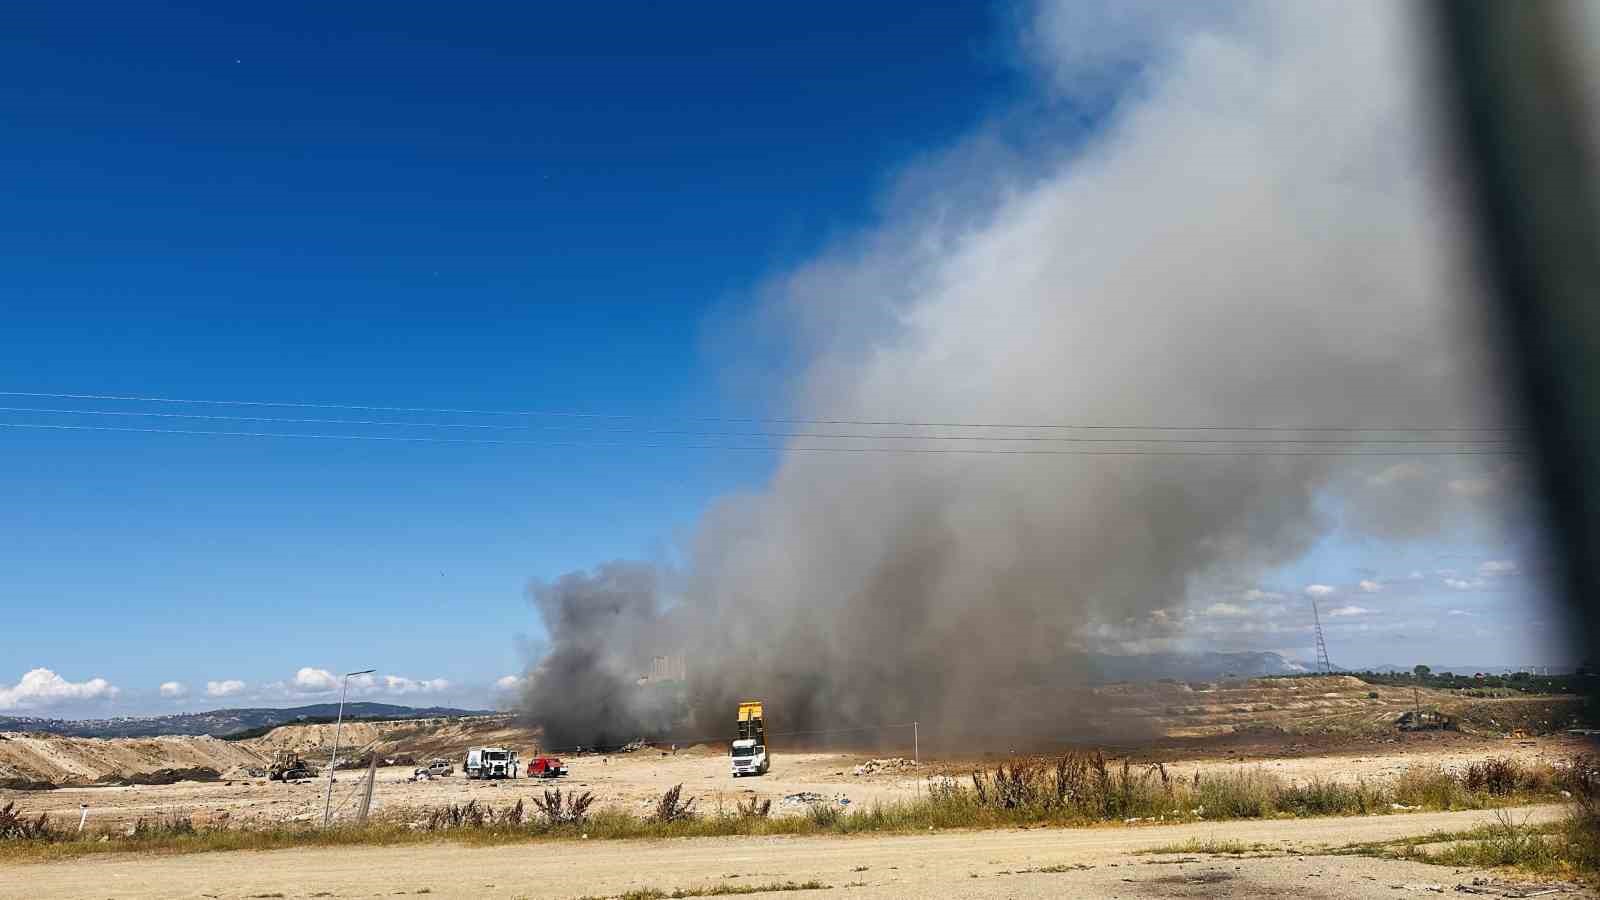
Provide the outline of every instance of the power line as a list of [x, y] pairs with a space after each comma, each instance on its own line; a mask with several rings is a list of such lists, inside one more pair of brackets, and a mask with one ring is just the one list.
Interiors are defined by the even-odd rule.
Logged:
[[549, 441], [459, 438], [417, 436], [197, 430], [88, 425], [0, 422], [0, 428], [225, 437], [360, 441], [402, 443], [552, 447], [610, 447], [771, 452], [1000, 455], [1079, 456], [1147, 455], [1182, 456], [1437, 456], [1520, 455], [1526, 451], [1510, 448], [1407, 449], [1289, 450], [1263, 449], [1213, 450], [1125, 448], [1075, 449], [959, 447], [852, 447], [829, 446], [696, 444], [638, 441]]
[[454, 414], [514, 417], [552, 417], [629, 420], [678, 420], [727, 423], [981, 428], [1180, 431], [1401, 432], [1516, 432], [1524, 429], [1501, 426], [1338, 426], [1255, 425], [1187, 425], [1031, 423], [889, 420], [836, 418], [690, 416], [559, 410], [496, 410], [248, 400], [181, 398], [156, 396], [0, 391], [0, 396], [126, 402], [416, 413]]
[[1353, 445], [1391, 444], [1442, 445], [1483, 445], [1513, 443], [1513, 438], [1464, 439], [1410, 438], [1306, 439], [1300, 438], [1182, 438], [1023, 436], [855, 433], [747, 431], [721, 431], [686, 429], [594, 428], [580, 426], [539, 424], [497, 424], [383, 420], [241, 416], [118, 410], [99, 410], [0, 406], [0, 412], [82, 416], [153, 418], [213, 421], [384, 427], [402, 427], [509, 431], [534, 429], [610, 433], [633, 433], [670, 436], [726, 437], [778, 439], [798, 438], [872, 440], [1082, 443], [1099, 444], [1242, 444]]

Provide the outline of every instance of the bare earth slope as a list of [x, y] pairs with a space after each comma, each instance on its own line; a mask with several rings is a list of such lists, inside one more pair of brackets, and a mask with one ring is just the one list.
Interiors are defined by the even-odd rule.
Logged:
[[1455, 692], [1368, 684], [1355, 677], [1335, 675], [1309, 678], [1260, 678], [1201, 683], [1166, 682], [1117, 684], [1094, 689], [1096, 697], [1113, 703], [1099, 705], [1125, 720], [1145, 723], [1145, 732], [1172, 738], [1197, 738], [1260, 733], [1361, 735], [1392, 731], [1395, 719], [1418, 704], [1457, 717], [1464, 732], [1499, 734], [1519, 729], [1538, 734], [1563, 728], [1582, 703], [1575, 697], [1529, 695], [1495, 699], [1467, 697]]
[[163, 769], [211, 768], [221, 773], [238, 766], [259, 766], [263, 759], [253, 747], [207, 737], [176, 736], [172, 737], [99, 739], [25, 733], [0, 733], [0, 782], [12, 779], [47, 782], [58, 785], [89, 784], [134, 774], [154, 772]]

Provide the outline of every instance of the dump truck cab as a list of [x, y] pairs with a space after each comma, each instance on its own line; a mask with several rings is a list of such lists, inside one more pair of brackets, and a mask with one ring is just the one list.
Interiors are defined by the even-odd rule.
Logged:
[[519, 765], [517, 753], [506, 748], [492, 747], [473, 747], [468, 750], [463, 769], [467, 779], [482, 779], [517, 778]]
[[766, 743], [763, 706], [761, 701], [745, 701], [740, 703], [736, 723], [736, 737], [731, 746], [731, 763], [733, 776], [766, 774], [770, 769], [770, 760]]

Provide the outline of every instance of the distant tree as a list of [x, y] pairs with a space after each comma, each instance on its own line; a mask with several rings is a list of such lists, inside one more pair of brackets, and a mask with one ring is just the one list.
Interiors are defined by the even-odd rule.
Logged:
[[1424, 678], [1430, 674], [1431, 668], [1426, 665], [1418, 664], [1413, 670], [1416, 677], [1420, 680]]

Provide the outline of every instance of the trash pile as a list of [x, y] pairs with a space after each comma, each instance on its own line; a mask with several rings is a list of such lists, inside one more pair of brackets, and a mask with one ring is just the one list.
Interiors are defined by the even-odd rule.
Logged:
[[841, 805], [848, 805], [850, 802], [849, 798], [842, 794], [836, 794], [831, 800], [819, 793], [810, 791], [804, 791], [787, 795], [780, 801], [781, 805], [790, 807], [807, 806], [832, 802]]
[[881, 771], [885, 772], [896, 771], [917, 766], [916, 761], [898, 757], [893, 758], [875, 759], [856, 766], [853, 773], [856, 776], [870, 775]]

